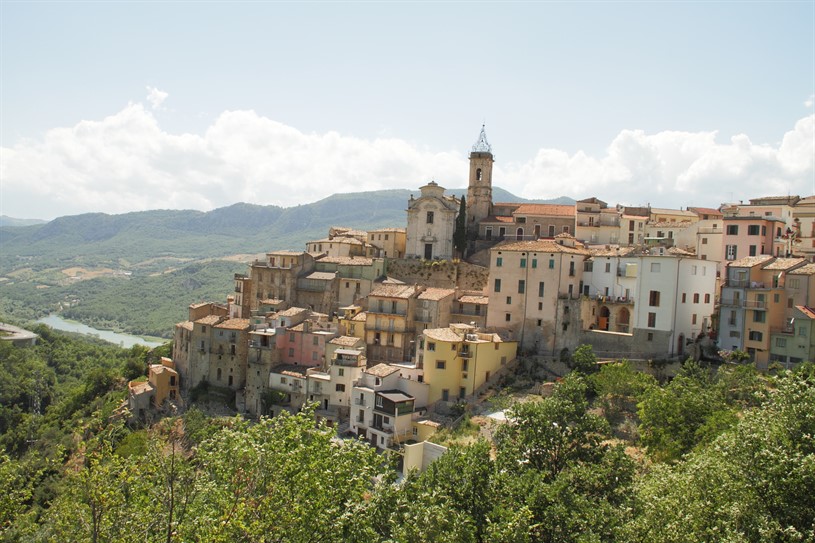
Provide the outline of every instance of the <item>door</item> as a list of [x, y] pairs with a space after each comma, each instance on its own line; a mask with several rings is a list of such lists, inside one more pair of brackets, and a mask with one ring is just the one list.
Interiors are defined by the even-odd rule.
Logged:
[[430, 242], [425, 244], [424, 253], [424, 258], [429, 260], [432, 259], [432, 252], [433, 246]]

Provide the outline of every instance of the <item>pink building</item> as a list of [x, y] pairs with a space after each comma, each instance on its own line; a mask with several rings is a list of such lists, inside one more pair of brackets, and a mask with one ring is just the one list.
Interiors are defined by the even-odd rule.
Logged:
[[723, 241], [725, 261], [731, 261], [750, 256], [766, 255], [781, 256], [788, 256], [789, 246], [783, 237], [786, 231], [786, 226], [783, 220], [769, 216], [725, 216], [723, 220], [724, 228]]
[[336, 326], [326, 320], [308, 319], [298, 324], [288, 328], [278, 336], [278, 341], [277, 345], [281, 355], [281, 363], [309, 367], [324, 367], [326, 345], [330, 340], [339, 335]]

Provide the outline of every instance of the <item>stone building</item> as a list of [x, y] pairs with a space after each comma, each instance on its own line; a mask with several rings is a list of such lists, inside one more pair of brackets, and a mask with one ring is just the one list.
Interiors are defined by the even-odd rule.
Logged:
[[420, 188], [421, 193], [419, 197], [415, 198], [411, 195], [407, 212], [406, 253], [407, 258], [441, 259], [451, 259], [453, 255], [453, 236], [455, 229], [455, 221], [459, 208], [460, 201], [453, 196], [446, 196], [444, 188], [438, 185], [434, 180]]

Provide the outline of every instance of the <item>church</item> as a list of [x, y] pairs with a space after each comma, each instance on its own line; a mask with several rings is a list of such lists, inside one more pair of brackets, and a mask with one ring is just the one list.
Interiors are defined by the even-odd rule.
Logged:
[[[445, 194], [445, 188], [433, 181], [420, 188], [420, 194], [418, 198], [411, 197], [408, 205], [406, 258], [437, 259], [452, 259], [455, 255], [453, 244], [453, 237], [456, 226], [456, 220], [460, 207], [460, 200], [454, 196]], [[466, 199], [466, 220], [467, 238], [472, 243], [479, 236], [479, 224], [490, 216], [493, 208], [492, 197], [492, 167], [494, 160], [491, 148], [487, 140], [483, 125], [478, 140], [473, 146], [469, 156], [470, 164], [469, 181]]]

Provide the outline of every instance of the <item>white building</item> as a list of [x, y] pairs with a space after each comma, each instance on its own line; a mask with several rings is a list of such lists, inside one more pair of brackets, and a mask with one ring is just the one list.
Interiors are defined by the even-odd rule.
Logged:
[[460, 206], [460, 201], [453, 196], [444, 196], [445, 189], [433, 181], [420, 188], [421, 194], [417, 199], [411, 195], [407, 212], [406, 258], [443, 259], [451, 259], [453, 255], [453, 238], [456, 217]]
[[592, 344], [598, 352], [616, 353], [647, 356], [667, 356], [682, 355], [688, 352], [688, 343], [709, 331], [715, 304], [716, 278], [716, 263], [685, 256], [638, 254], [633, 248], [598, 252], [588, 262], [583, 274], [585, 302], [582, 309], [585, 342]]

